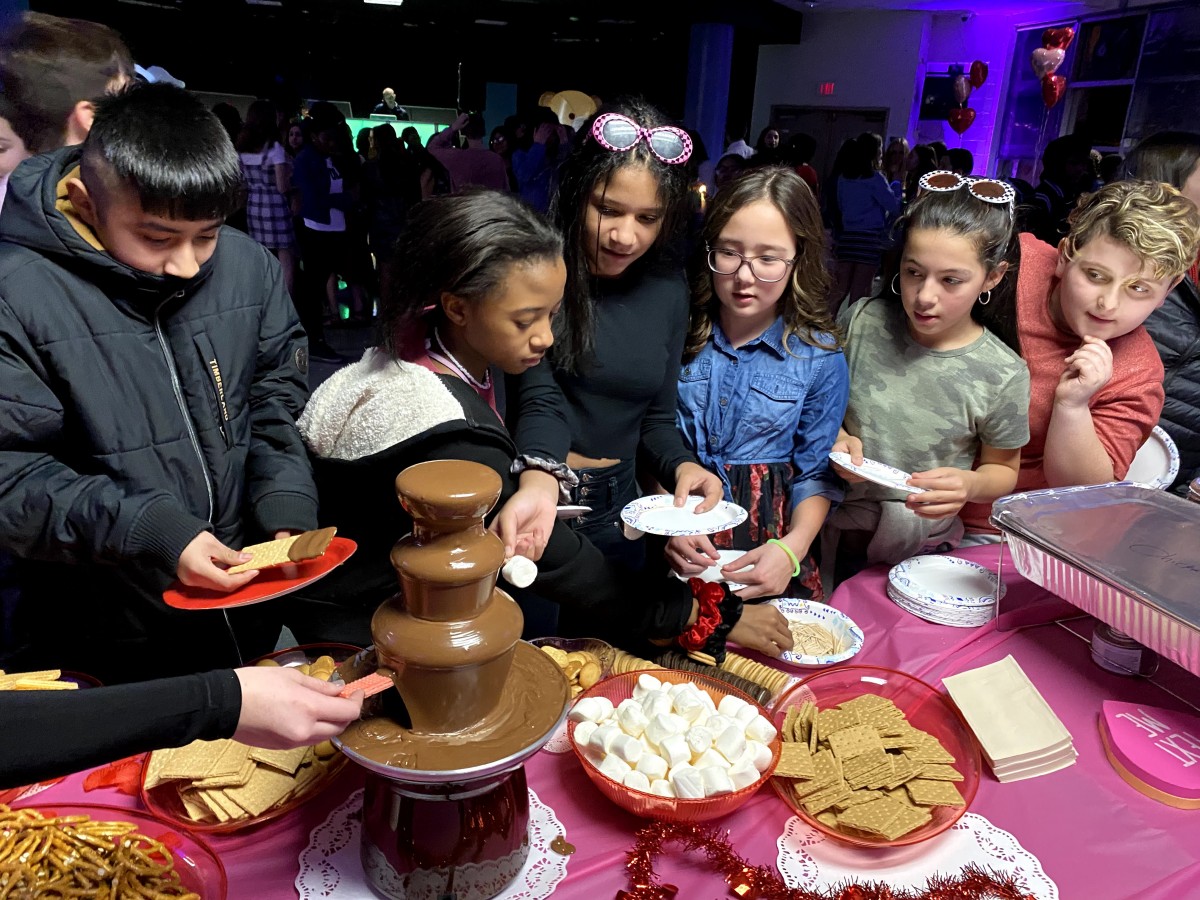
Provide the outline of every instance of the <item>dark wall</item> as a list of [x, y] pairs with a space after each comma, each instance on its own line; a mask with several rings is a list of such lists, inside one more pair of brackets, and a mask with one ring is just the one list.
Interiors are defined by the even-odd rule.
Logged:
[[[394, 87], [402, 103], [481, 108], [486, 81], [517, 83], [521, 105], [533, 105], [542, 92], [574, 89], [604, 97], [640, 92], [675, 116], [682, 115], [686, 84], [688, 37], [691, 21], [731, 15], [718, 4], [700, 0], [688, 3], [552, 0], [527, 4], [496, 0], [407, 0], [401, 8], [369, 5], [357, 0], [284, 0], [282, 7], [249, 5], [241, 0], [146, 0], [137, 4], [103, 0], [30, 0], [34, 10], [101, 21], [119, 30], [142, 65], [160, 64], [195, 89], [261, 95], [281, 94], [349, 100], [358, 113], [368, 113], [385, 84]], [[744, 0], [736, 14], [740, 45], [755, 50], [760, 36], [773, 41], [799, 38], [799, 16], [767, 0]], [[753, 81], [752, 59], [747, 90], [743, 72], [739, 102], [749, 106]], [[503, 21], [506, 25], [475, 24], [476, 18]], [[462, 62], [461, 97], [457, 73]]]

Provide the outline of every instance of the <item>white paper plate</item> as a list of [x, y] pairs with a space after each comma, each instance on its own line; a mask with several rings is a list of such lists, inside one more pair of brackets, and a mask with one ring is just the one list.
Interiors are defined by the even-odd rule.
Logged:
[[671, 572], [678, 580], [685, 581], [692, 577], [696, 577], [703, 581], [713, 583], [727, 583], [731, 591], [738, 591], [747, 585], [726, 579], [721, 573], [721, 569], [743, 556], [748, 551], [732, 550], [718, 550], [717, 552], [720, 562], [705, 569], [703, 573], [693, 576], [683, 575], [676, 572]]
[[935, 624], [963, 628], [976, 628], [988, 624], [992, 617], [992, 607], [972, 607], [970, 611], [950, 612], [932, 605], [924, 605], [902, 594], [889, 584], [887, 588], [888, 597], [901, 608], [917, 617]]
[[[957, 557], [934, 554], [914, 556], [898, 564], [889, 573], [889, 581], [900, 592], [918, 600], [955, 606], [990, 606], [997, 598], [996, 574], [983, 566]], [[1006, 589], [1001, 582], [998, 593], [1001, 599], [1005, 595]]]
[[1180, 466], [1180, 459], [1177, 447], [1168, 434], [1160, 426], [1155, 426], [1150, 436], [1137, 452], [1131, 464], [1124, 480], [1160, 489], [1168, 489], [1178, 474]]
[[843, 648], [838, 654], [826, 656], [812, 656], [789, 651], [782, 654], [779, 661], [796, 667], [809, 668], [837, 664], [852, 658], [861, 650], [864, 640], [863, 632], [851, 619], [839, 610], [821, 603], [795, 598], [777, 598], [769, 602], [791, 622], [812, 622], [820, 625], [831, 632]]
[[856, 474], [872, 482], [909, 493], [925, 493], [926, 489], [905, 484], [911, 474], [889, 465], [873, 460], [864, 458], [862, 465], [857, 466], [852, 463], [849, 454], [838, 451], [831, 451], [828, 455], [830, 460], [843, 468]]
[[670, 494], [655, 494], [632, 501], [622, 509], [621, 518], [625, 524], [636, 531], [666, 536], [683, 536], [715, 533], [733, 528], [743, 522], [747, 516], [747, 510], [730, 502], [720, 501], [713, 510], [697, 515], [694, 511], [704, 498], [697, 496], [688, 497], [683, 507], [674, 507], [674, 496]]

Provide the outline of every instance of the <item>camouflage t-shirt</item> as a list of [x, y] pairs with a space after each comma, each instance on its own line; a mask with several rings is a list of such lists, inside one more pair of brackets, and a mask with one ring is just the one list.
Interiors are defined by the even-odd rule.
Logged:
[[[1030, 392], [1028, 371], [1024, 361], [989, 330], [965, 347], [944, 351], [926, 349], [911, 338], [901, 302], [871, 297], [846, 308], [839, 321], [846, 336], [845, 352], [850, 374], [850, 395], [845, 421], [846, 432], [862, 439], [865, 457], [914, 473], [942, 466], [971, 470], [981, 443], [1000, 449], [1021, 449], [1029, 439], [1028, 409]], [[845, 499], [902, 500], [905, 493], [871, 483], [851, 484]]]

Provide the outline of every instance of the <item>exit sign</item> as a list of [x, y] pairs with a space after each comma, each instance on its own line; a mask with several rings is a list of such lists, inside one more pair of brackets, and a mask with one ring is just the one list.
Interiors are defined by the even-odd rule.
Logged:
[[835, 83], [831, 81], [832, 82], [822, 82], [818, 84], [818, 93], [822, 96], [829, 96], [834, 95]]

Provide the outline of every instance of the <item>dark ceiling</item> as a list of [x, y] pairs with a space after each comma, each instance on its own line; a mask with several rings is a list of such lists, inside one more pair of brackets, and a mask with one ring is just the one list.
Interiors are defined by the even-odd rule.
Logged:
[[724, 22], [736, 27], [731, 112], [736, 121], [743, 106], [748, 119], [759, 43], [799, 40], [800, 15], [770, 0], [658, 0], [405, 0], [399, 8], [352, 0], [30, 0], [34, 10], [101, 21], [120, 30], [140, 63], [161, 65], [196, 89], [262, 95], [275, 93], [351, 100], [357, 112], [371, 106], [384, 84], [395, 86], [402, 103], [481, 108], [487, 81], [516, 83], [521, 104], [533, 104], [542, 92], [575, 89], [603, 96], [641, 92], [676, 116], [683, 114], [690, 26], [698, 22]]

